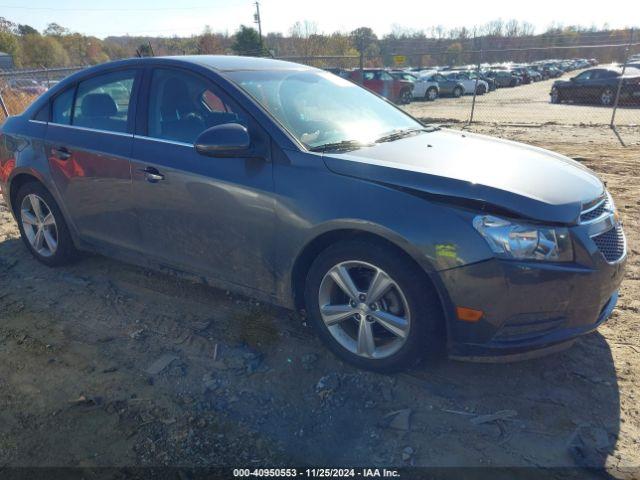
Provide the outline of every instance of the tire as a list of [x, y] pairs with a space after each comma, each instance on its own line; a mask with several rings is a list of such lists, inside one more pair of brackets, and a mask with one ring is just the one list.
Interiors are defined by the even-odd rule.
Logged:
[[462, 96], [463, 94], [464, 93], [462, 88], [458, 86], [454, 88], [452, 93], [454, 98], [458, 98]]
[[77, 253], [64, 218], [55, 200], [48, 190], [38, 182], [34, 181], [24, 184], [18, 191], [14, 208], [22, 240], [35, 258], [43, 264], [54, 267], [70, 263], [75, 257]]
[[486, 92], [486, 87], [483, 85], [479, 85], [476, 90], [476, 94], [479, 95], [484, 95]]
[[615, 94], [612, 89], [608, 88], [606, 88], [601, 92], [600, 97], [600, 101], [601, 105], [606, 106], [611, 106], [614, 102], [615, 98]]
[[438, 97], [438, 89], [435, 87], [429, 87], [425, 93], [424, 99], [427, 101], [435, 101]]
[[[441, 354], [444, 343], [443, 315], [438, 296], [431, 285], [425, 280], [424, 273], [401, 252], [389, 247], [367, 240], [353, 240], [332, 245], [322, 252], [313, 263], [307, 275], [305, 294], [305, 301], [308, 317], [329, 349], [340, 358], [360, 368], [381, 372], [399, 371], [417, 363], [426, 353]], [[380, 296], [370, 292], [371, 280], [380, 270], [378, 276], [389, 280], [387, 289]], [[337, 277], [350, 279], [341, 284], [355, 286], [351, 295], [333, 279]], [[367, 294], [376, 295], [376, 303], [368, 304]], [[384, 325], [385, 319], [393, 319], [397, 323]], [[371, 339], [372, 342], [360, 341], [361, 337]], [[393, 333], [394, 328], [403, 334]]]
[[398, 103], [402, 105], [411, 103], [413, 96], [410, 89], [406, 89], [402, 90], [399, 94]]

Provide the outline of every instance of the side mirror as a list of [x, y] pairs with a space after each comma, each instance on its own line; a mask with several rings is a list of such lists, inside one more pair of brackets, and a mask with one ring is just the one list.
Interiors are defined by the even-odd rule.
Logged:
[[218, 125], [210, 128], [201, 133], [197, 138], [194, 145], [197, 152], [204, 155], [213, 156], [228, 156], [248, 150], [251, 143], [249, 134], [246, 128], [242, 125], [235, 123], [225, 123], [227, 124]]

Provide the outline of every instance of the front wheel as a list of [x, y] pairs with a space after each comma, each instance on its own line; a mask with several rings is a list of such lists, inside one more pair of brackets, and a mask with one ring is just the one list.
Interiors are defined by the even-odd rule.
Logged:
[[442, 330], [443, 318], [438, 298], [418, 267], [399, 251], [367, 241], [350, 241], [333, 245], [321, 253], [314, 262], [307, 276], [305, 292], [305, 302], [309, 318], [328, 347], [340, 358], [359, 367], [380, 372], [396, 371], [414, 364], [425, 354], [438, 352], [442, 344]]
[[399, 104], [408, 104], [412, 102], [413, 96], [411, 91], [407, 89], [406, 89], [402, 91], [401, 90], [399, 97]]
[[74, 257], [76, 252], [66, 223], [58, 206], [50, 192], [41, 184], [35, 181], [24, 184], [19, 190], [16, 196], [15, 211], [22, 240], [37, 260], [49, 266], [59, 266], [70, 262]]
[[614, 103], [615, 95], [612, 89], [608, 88], [603, 91], [602, 92], [600, 96], [600, 103], [604, 106], [610, 106]]
[[459, 87], [455, 87], [453, 91], [453, 96], [454, 98], [458, 98], [462, 96], [463, 92], [463, 90], [462, 88], [458, 86]]
[[486, 89], [484, 85], [480, 84], [477, 88], [476, 90], [476, 94], [479, 95], [483, 95], [486, 93]]
[[433, 87], [429, 87], [426, 92], [425, 95], [425, 99], [428, 101], [434, 101], [436, 100], [438, 96], [438, 92], [437, 88]]

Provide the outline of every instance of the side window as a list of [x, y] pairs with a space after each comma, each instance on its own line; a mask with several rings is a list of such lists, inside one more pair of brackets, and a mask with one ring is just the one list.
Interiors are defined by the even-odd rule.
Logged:
[[239, 123], [247, 126], [246, 118], [233, 111], [231, 107], [222, 97], [214, 86], [204, 78], [179, 70], [158, 68], [153, 71], [149, 96], [148, 125], [148, 137], [177, 141], [192, 144], [203, 131], [214, 126], [229, 123]]
[[577, 76], [577, 79], [582, 80], [587, 80], [591, 79], [593, 72], [594, 71], [586, 71], [588, 72], [584, 72]]
[[128, 119], [129, 107], [136, 72], [135, 70], [113, 72], [98, 76], [84, 81], [79, 84], [75, 102], [72, 124], [84, 127], [116, 132], [126, 132]]
[[373, 80], [375, 77], [375, 73], [373, 72], [364, 72], [364, 80]]
[[380, 72], [380, 76], [381, 80], [385, 81], [389, 81], [394, 79], [393, 78], [389, 73], [385, 72]]
[[71, 112], [75, 88], [70, 88], [55, 97], [52, 103], [52, 109], [51, 122], [56, 124], [69, 125], [71, 122]]

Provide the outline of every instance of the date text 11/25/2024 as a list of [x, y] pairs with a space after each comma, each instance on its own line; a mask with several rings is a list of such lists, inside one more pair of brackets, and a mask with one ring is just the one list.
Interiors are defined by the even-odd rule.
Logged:
[[382, 468], [363, 468], [359, 469], [349, 468], [308, 468], [304, 469], [286, 468], [267, 468], [249, 469], [239, 468], [233, 470], [233, 476], [237, 478], [244, 478], [248, 477], [259, 478], [275, 478], [279, 477], [288, 478], [298, 477], [309, 478], [354, 478], [358, 477], [365, 478], [400, 478], [398, 470]]

